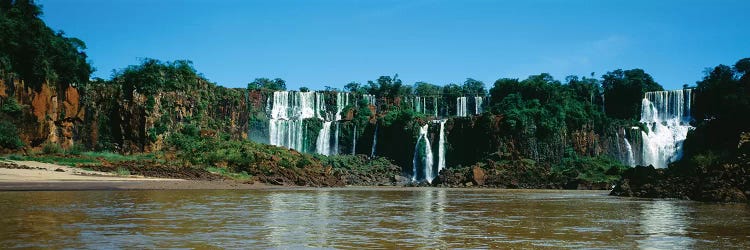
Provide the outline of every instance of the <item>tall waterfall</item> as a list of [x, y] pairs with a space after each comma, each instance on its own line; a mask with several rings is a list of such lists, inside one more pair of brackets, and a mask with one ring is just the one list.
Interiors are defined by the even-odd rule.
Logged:
[[336, 112], [335, 117], [336, 123], [336, 127], [334, 139], [334, 145], [333, 154], [339, 154], [339, 140], [340, 126], [339, 121], [343, 118], [341, 113], [345, 107], [349, 104], [349, 93], [337, 92], [336, 95]]
[[303, 152], [305, 151], [304, 144], [304, 138], [303, 119], [319, 116], [321, 111], [322, 103], [317, 103], [317, 93], [311, 92], [298, 92], [278, 91], [273, 93], [273, 97], [269, 101], [271, 104], [271, 117], [269, 120], [269, 144], [291, 148]]
[[[424, 175], [424, 179], [430, 184], [434, 177], [432, 166], [433, 166], [433, 156], [431, 146], [428, 137], [428, 132], [429, 124], [425, 124], [424, 126], [420, 127], [420, 131], [419, 136], [416, 143], [414, 152], [413, 161], [412, 181], [418, 181], [418, 166], [421, 167]], [[424, 145], [421, 147], [419, 146]]]
[[316, 142], [316, 153], [326, 155], [330, 155], [331, 153], [331, 130], [330, 132], [331, 126], [332, 121], [324, 121], [323, 126], [320, 131]]
[[437, 97], [433, 97], [433, 105], [434, 117], [438, 117], [438, 99]]
[[428, 98], [417, 96], [414, 98], [413, 107], [414, 111], [419, 113], [426, 114], [427, 112], [426, 103], [426, 99]]
[[642, 103], [641, 121], [648, 129], [648, 133], [642, 130], [641, 135], [643, 140], [642, 161], [642, 165], [652, 165], [657, 168], [665, 168], [667, 164], [679, 160], [682, 156], [682, 145], [689, 130], [693, 128], [689, 123], [691, 119], [690, 115], [692, 100], [692, 89], [684, 89], [682, 90], [663, 91], [649, 92], [645, 93]]
[[483, 97], [477, 96], [474, 97], [475, 103], [475, 114], [478, 115], [482, 113], [483, 111], [482, 107], [483, 101]]
[[352, 155], [356, 155], [356, 148], [357, 132], [357, 128], [356, 123], [353, 131], [352, 148]]
[[623, 138], [624, 140], [625, 147], [627, 152], [626, 159], [626, 163], [630, 166], [632, 167], [636, 165], [633, 152], [632, 147], [627, 138]]
[[[466, 97], [458, 97], [457, 100], [457, 116], [461, 117], [465, 117], [470, 115], [468, 109], [468, 98]], [[472, 113], [470, 114], [476, 115], [481, 114], [483, 111], [482, 107], [483, 101], [483, 97], [478, 96], [474, 96], [473, 99], [474, 108]]]
[[438, 152], [438, 165], [437, 172], [438, 174], [441, 170], [445, 168], [445, 137], [444, 126], [447, 120], [444, 119], [439, 121], [440, 125], [439, 135]]
[[379, 125], [380, 124], [376, 123], [375, 128], [373, 135], [373, 139], [372, 144], [371, 153], [370, 157], [374, 157], [376, 152], [377, 141], [377, 137], [378, 133]]
[[457, 113], [456, 115], [460, 117], [464, 117], [468, 116], [467, 111], [467, 98], [465, 97], [458, 97], [457, 99], [457, 103], [456, 107], [457, 109]]

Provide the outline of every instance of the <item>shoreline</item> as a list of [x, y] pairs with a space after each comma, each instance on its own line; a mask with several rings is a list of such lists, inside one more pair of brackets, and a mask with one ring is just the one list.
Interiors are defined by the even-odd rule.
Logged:
[[275, 188], [261, 183], [249, 184], [231, 180], [212, 181], [204, 180], [192, 180], [148, 177], [133, 175], [125, 176], [107, 172], [95, 171], [54, 164], [31, 161], [22, 161], [2, 160], [0, 164], [0, 191], [58, 191], [81, 190], [161, 190], [172, 189], [176, 190], [195, 189], [250, 189]]
[[[408, 191], [430, 189], [459, 190], [495, 190], [499, 191], [510, 190], [517, 192], [537, 192], [541, 191], [552, 192], [567, 191], [560, 189], [516, 189], [477, 187], [432, 187], [387, 185], [381, 186], [363, 186], [351, 185], [336, 187], [292, 186], [265, 184], [257, 181], [252, 184], [234, 180], [194, 180], [148, 177], [134, 175], [124, 176], [106, 172], [94, 171], [54, 164], [31, 161], [23, 161], [1, 160], [0, 165], [0, 192], [11, 191], [78, 191], [101, 190], [272, 190], [276, 189], [289, 190], [355, 189], [367, 190]], [[608, 192], [608, 190], [577, 190], [597, 193]]]
[[205, 181], [183, 180], [150, 180], [146, 181], [140, 180], [99, 180], [95, 181], [19, 181], [15, 182], [5, 181], [0, 181], [0, 192], [9, 191], [92, 191], [97, 190], [101, 191], [108, 190], [210, 190], [214, 189], [219, 190], [239, 190], [262, 189], [273, 189], [279, 187], [260, 184], [248, 184], [232, 181]]

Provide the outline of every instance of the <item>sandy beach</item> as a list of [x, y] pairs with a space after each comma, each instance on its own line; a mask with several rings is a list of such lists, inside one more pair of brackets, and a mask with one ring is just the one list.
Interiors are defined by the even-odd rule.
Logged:
[[247, 189], [272, 188], [266, 185], [257, 183], [249, 184], [229, 180], [219, 181], [208, 181], [156, 178], [146, 177], [133, 175], [123, 176], [112, 173], [86, 170], [66, 166], [30, 161], [0, 161], [0, 190], [9, 191], [53, 190], [132, 190], [155, 189]]

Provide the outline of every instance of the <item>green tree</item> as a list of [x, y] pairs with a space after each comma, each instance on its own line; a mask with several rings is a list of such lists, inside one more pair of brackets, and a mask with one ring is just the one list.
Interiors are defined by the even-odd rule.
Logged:
[[695, 119], [696, 129], [688, 133], [685, 143], [685, 155], [689, 157], [699, 155], [717, 154], [727, 159], [736, 153], [739, 142], [740, 133], [749, 132], [750, 124], [750, 100], [750, 79], [747, 75], [750, 58], [745, 58], [738, 61], [733, 68], [725, 65], [719, 65], [707, 71], [703, 80], [699, 81], [695, 90], [695, 101], [692, 107], [692, 114]]
[[414, 94], [418, 96], [435, 96], [440, 95], [441, 91], [440, 87], [439, 86], [424, 82], [416, 82], [414, 85]]
[[29, 0], [19, 0], [13, 1], [5, 0], [0, 2], [0, 71], [16, 74], [28, 84], [35, 88], [39, 88], [44, 81], [56, 82], [65, 87], [69, 84], [81, 84], [87, 82], [93, 69], [87, 60], [87, 56], [85, 52], [86, 46], [82, 41], [76, 38], [66, 37], [63, 31], [55, 32], [50, 28], [39, 18], [42, 14], [40, 6]]
[[257, 90], [264, 89], [274, 91], [282, 91], [286, 90], [286, 83], [283, 79], [279, 78], [276, 78], [272, 80], [267, 78], [256, 78], [253, 82], [249, 83], [248, 84], [248, 89], [251, 90]]
[[351, 83], [347, 83], [344, 87], [344, 90], [349, 92], [363, 94], [365, 93], [365, 89], [364, 88], [360, 83], [354, 82], [349, 82]]
[[409, 89], [402, 89], [402, 81], [398, 78], [398, 74], [396, 74], [392, 77], [388, 76], [381, 76], [375, 81], [368, 81], [367, 92], [376, 96], [391, 98], [398, 96], [400, 92], [404, 92]]
[[162, 62], [156, 59], [148, 58], [143, 58], [140, 65], [131, 65], [121, 70], [114, 72], [112, 82], [116, 83], [121, 85], [126, 98], [132, 98], [133, 91], [149, 96], [153, 96], [159, 91], [164, 91], [187, 90], [196, 89], [200, 78], [189, 60], [178, 60], [170, 62]]
[[478, 96], [485, 96], [487, 91], [485, 90], [484, 83], [480, 81], [471, 78], [467, 78], [462, 87], [465, 95]]
[[662, 86], [655, 82], [652, 77], [641, 69], [624, 70], [619, 69], [614, 71], [609, 72], [602, 76], [603, 80], [602, 85], [604, 93], [605, 111], [608, 116], [621, 119], [636, 119], [640, 116], [641, 102], [644, 96], [645, 92], [654, 91], [659, 91], [663, 90]]
[[0, 121], [0, 148], [15, 149], [19, 148], [23, 146], [23, 144], [19, 137], [18, 132], [14, 124], [7, 121]]

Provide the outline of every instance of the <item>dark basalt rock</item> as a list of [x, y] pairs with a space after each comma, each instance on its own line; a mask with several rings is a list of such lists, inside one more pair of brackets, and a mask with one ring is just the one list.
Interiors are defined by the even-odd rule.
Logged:
[[750, 191], [750, 164], [745, 161], [738, 160], [739, 163], [727, 163], [704, 168], [673, 165], [666, 169], [657, 169], [650, 167], [637, 166], [624, 172], [623, 177], [609, 195], [650, 198], [668, 198], [687, 199], [700, 201], [723, 202], [747, 202]]

